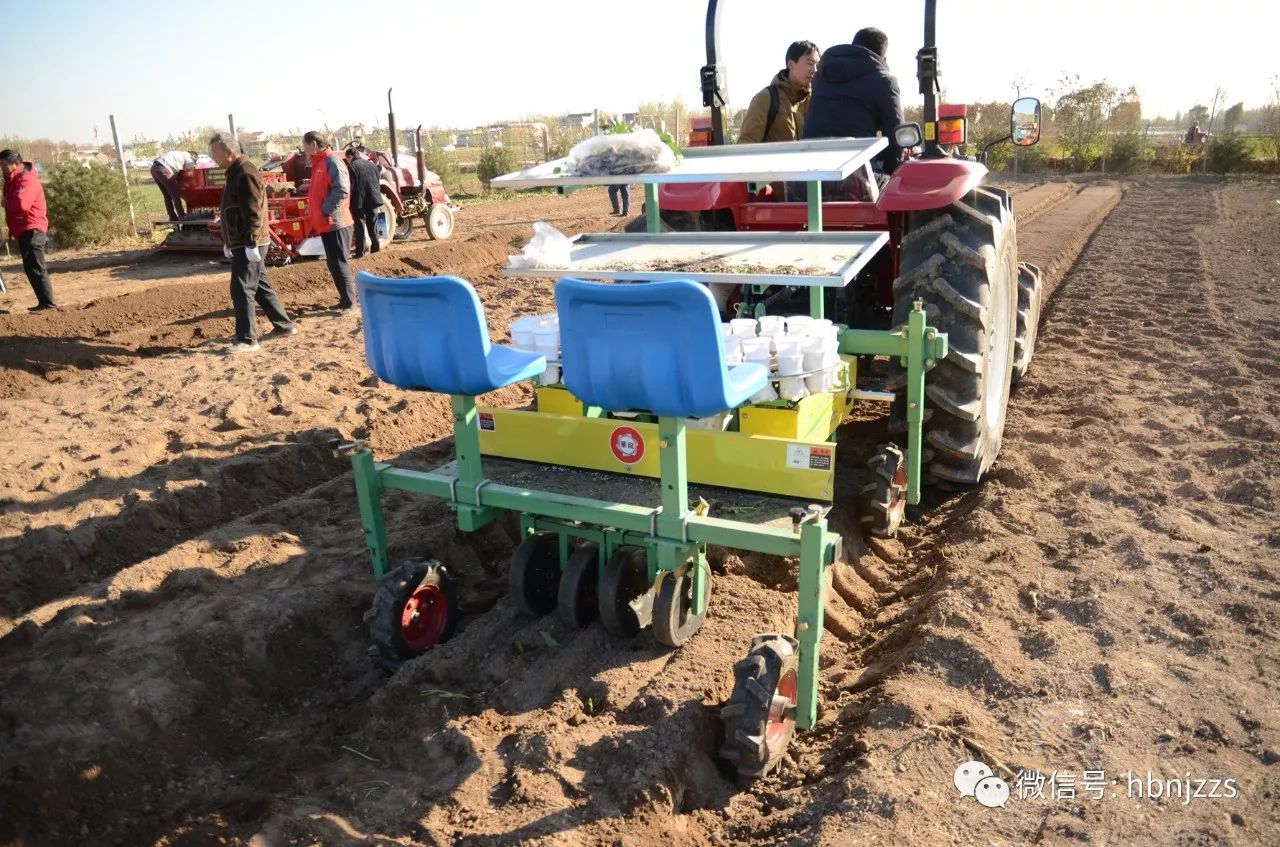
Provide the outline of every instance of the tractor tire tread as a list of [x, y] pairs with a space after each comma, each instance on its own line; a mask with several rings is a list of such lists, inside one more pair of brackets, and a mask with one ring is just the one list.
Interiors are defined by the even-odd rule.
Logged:
[[369, 610], [364, 615], [380, 663], [387, 672], [394, 673], [403, 663], [419, 654], [406, 646], [400, 634], [400, 621], [403, 610], [411, 595], [430, 577], [441, 585], [448, 602], [448, 622], [439, 640], [443, 642], [452, 636], [456, 625], [457, 611], [453, 579], [439, 561], [412, 557], [385, 574], [379, 583]]
[[1038, 328], [1042, 307], [1043, 290], [1042, 273], [1039, 267], [1033, 264], [1023, 262], [1018, 264], [1018, 312], [1012, 377], [1012, 381], [1015, 386], [1024, 378], [1030, 367], [1034, 354], [1038, 333]]
[[724, 726], [723, 743], [718, 755], [732, 765], [741, 778], [752, 779], [765, 776], [779, 764], [794, 733], [794, 725], [771, 749], [766, 739], [772, 696], [780, 680], [791, 671], [798, 673], [798, 644], [792, 637], [781, 635], [754, 638], [749, 656], [734, 664], [734, 688], [729, 702], [719, 712]]
[[[1007, 402], [1007, 388], [997, 381], [1008, 376], [986, 372], [993, 364], [988, 337], [1001, 329], [995, 326], [994, 296], [1007, 296], [1013, 305], [1015, 280], [1009, 275], [1016, 264], [1016, 226], [1006, 193], [979, 189], [942, 210], [916, 213], [910, 230], [901, 241], [903, 271], [894, 284], [895, 303], [893, 325], [903, 326], [915, 300], [923, 300], [929, 324], [948, 335], [948, 354], [926, 373], [925, 443], [933, 448], [922, 464], [924, 480], [944, 486], [976, 484], [993, 464], [1003, 436], [1004, 408], [998, 418], [986, 413], [983, 400], [988, 386]], [[891, 414], [890, 432], [904, 433], [906, 373], [899, 360], [892, 360], [885, 386], [897, 393]], [[1014, 358], [1013, 339], [1008, 338], [1007, 368]]]

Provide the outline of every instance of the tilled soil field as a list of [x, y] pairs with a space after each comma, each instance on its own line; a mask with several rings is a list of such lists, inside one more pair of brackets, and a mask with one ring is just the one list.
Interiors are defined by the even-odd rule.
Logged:
[[[980, 489], [928, 503], [896, 542], [845, 546], [850, 561], [833, 569], [818, 728], [799, 736], [779, 774], [744, 789], [711, 756], [732, 667], [753, 632], [790, 631], [796, 581], [790, 563], [719, 554], [711, 612], [701, 632], [677, 652], [658, 648], [646, 632], [628, 643], [520, 616], [504, 594], [514, 525], [462, 535], [440, 503], [396, 494], [384, 500], [394, 557], [433, 553], [462, 579], [464, 621], [456, 638], [386, 678], [370, 657], [363, 615], [373, 590], [348, 468], [325, 449], [330, 436], [369, 438], [379, 458], [429, 468], [452, 453], [447, 397], [398, 391], [373, 379], [363, 361], [360, 321], [322, 311], [336, 297], [322, 264], [297, 265], [270, 274], [303, 331], [245, 356], [222, 356], [231, 328], [225, 268], [186, 258], [122, 256], [53, 265], [64, 311], [0, 317], [0, 418], [6, 432], [0, 477], [0, 845], [623, 844], [1264, 844], [1280, 842], [1280, 715], [1276, 715], [1276, 601], [1280, 599], [1280, 409], [1274, 328], [1280, 291], [1278, 186], [1156, 178], [1129, 184], [1015, 184], [1022, 258], [1041, 264], [1053, 289], [1033, 370], [1014, 393], [1002, 459]], [[475, 282], [498, 340], [512, 317], [551, 308], [551, 284], [497, 275], [540, 218], [571, 232], [619, 228], [599, 190], [501, 203], [463, 212], [454, 241], [399, 244], [359, 266], [386, 275], [458, 274]], [[1056, 787], [986, 810], [951, 786], [957, 764], [980, 758], [1015, 785], [1017, 773], [1059, 774]], [[1133, 795], [1133, 780], [1232, 780], [1233, 797], [1157, 798]], [[883, 423], [860, 422], [841, 446], [840, 481], [851, 492]], [[506, 389], [485, 402], [526, 404], [528, 389]], [[21, 305], [30, 292], [17, 282], [0, 305]], [[832, 522], [851, 536], [851, 515], [838, 509]]]

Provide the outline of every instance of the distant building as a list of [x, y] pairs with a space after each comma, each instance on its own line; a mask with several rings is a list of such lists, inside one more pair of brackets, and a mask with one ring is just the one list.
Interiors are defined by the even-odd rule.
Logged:
[[363, 141], [366, 135], [366, 128], [364, 124], [360, 123], [341, 127], [334, 132], [333, 136], [339, 147], [344, 145], [353, 141]]
[[106, 165], [111, 163], [112, 159], [107, 156], [100, 148], [77, 148], [72, 154], [74, 158], [82, 164], [87, 165], [93, 162]]
[[577, 128], [591, 128], [595, 119], [595, 112], [588, 112], [586, 113], [574, 113], [565, 115], [560, 117], [559, 121], [562, 127]]
[[282, 146], [265, 132], [240, 130], [237, 134], [244, 153], [251, 158], [260, 159], [268, 159], [272, 156], [283, 152]]

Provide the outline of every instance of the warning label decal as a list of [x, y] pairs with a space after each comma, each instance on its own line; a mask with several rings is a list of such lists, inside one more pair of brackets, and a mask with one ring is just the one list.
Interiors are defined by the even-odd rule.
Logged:
[[834, 449], [830, 447], [814, 446], [803, 444], [789, 444], [787, 448], [787, 457], [786, 464], [788, 468], [796, 469], [830, 471], [833, 465]]

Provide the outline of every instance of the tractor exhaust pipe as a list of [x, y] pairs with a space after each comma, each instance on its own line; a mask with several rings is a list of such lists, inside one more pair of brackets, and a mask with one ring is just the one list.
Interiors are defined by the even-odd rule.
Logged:
[[720, 8], [718, 0], [709, 0], [705, 26], [707, 64], [700, 69], [700, 84], [703, 101], [703, 106], [711, 110], [712, 144], [719, 146], [725, 144], [725, 129], [724, 108], [727, 104], [726, 89], [725, 68], [719, 64], [719, 36]]
[[416, 159], [417, 173], [420, 186], [425, 187], [425, 157], [421, 133], [422, 125], [418, 125], [414, 134], [416, 149]]
[[390, 151], [393, 168], [398, 170], [399, 166], [398, 159], [398, 151], [395, 118], [392, 102], [392, 90], [390, 87], [387, 94], [388, 104], [388, 126], [390, 138]]

